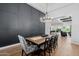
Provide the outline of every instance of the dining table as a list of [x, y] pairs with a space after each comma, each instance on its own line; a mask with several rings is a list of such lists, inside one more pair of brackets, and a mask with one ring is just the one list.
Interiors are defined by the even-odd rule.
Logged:
[[[46, 40], [45, 42], [46, 38], [46, 37], [39, 36], [35, 36], [33, 37], [29, 37], [25, 39], [35, 45], [37, 45], [38, 49], [39, 50], [40, 50], [40, 46], [47, 42]], [[40, 55], [40, 51], [38, 51], [38, 55]], [[45, 56], [45, 53], [44, 54]]]

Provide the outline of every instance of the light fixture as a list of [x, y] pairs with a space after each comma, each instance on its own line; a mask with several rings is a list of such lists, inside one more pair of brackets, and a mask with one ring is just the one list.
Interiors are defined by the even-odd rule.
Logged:
[[44, 17], [40, 17], [40, 20], [41, 22], [52, 21], [53, 18], [48, 16], [47, 8], [48, 10], [48, 4], [46, 4], [46, 9], [45, 16]]

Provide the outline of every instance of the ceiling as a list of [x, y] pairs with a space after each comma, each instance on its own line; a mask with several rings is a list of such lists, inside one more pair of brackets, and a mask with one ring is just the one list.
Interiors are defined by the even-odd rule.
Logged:
[[[60, 9], [68, 6], [72, 4], [73, 3], [28, 3], [29, 5], [44, 13], [46, 13], [46, 8], [48, 13], [50, 16], [50, 13]], [[61, 21], [57, 19], [58, 20], [55, 20], [56, 25], [58, 22], [58, 24], [63, 23]], [[52, 24], [54, 24], [53, 22]]]
[[28, 4], [37, 9], [45, 13], [46, 11], [47, 8], [47, 12], [50, 13], [56, 10], [70, 5], [72, 3], [28, 3]]

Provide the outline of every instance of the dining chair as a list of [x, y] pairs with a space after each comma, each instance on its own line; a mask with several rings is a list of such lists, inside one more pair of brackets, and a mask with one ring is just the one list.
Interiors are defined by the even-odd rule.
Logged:
[[52, 48], [55, 50], [58, 45], [58, 35], [55, 35], [54, 39], [53, 40], [53, 44]]
[[41, 46], [41, 49], [44, 50], [44, 54], [45, 56], [47, 52], [49, 55], [50, 56], [52, 52], [53, 48], [55, 50], [58, 45], [58, 35], [54, 35], [56, 36], [46, 37], [45, 40], [46, 43]]
[[48, 46], [47, 44], [48, 48], [47, 50], [49, 50], [47, 52], [49, 53], [49, 57], [51, 55], [52, 51], [53, 41], [54, 37], [52, 36], [51, 36], [48, 41]]
[[47, 39], [48, 40], [47, 38], [43, 38], [45, 39], [45, 43], [40, 46], [40, 48], [44, 53], [44, 57], [46, 55], [46, 51], [48, 47], [47, 45], [48, 43]]
[[19, 35], [18, 36], [21, 46], [22, 50], [22, 57], [24, 52], [26, 54], [24, 55], [29, 55], [34, 52], [37, 51], [37, 46], [35, 45], [28, 45], [27, 41], [25, 40], [23, 36]]
[[49, 37], [50, 38], [45, 38], [45, 43], [40, 47], [44, 52], [44, 54], [45, 56], [47, 52], [48, 53], [50, 57], [52, 49], [52, 47], [53, 41], [52, 43], [53, 38]]

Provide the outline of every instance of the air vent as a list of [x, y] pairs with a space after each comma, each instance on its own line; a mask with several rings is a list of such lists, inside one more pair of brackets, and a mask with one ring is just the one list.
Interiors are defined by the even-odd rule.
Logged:
[[68, 22], [73, 20], [71, 18], [73, 17], [69, 16], [69, 17], [65, 17], [61, 19], [59, 19], [63, 22]]

